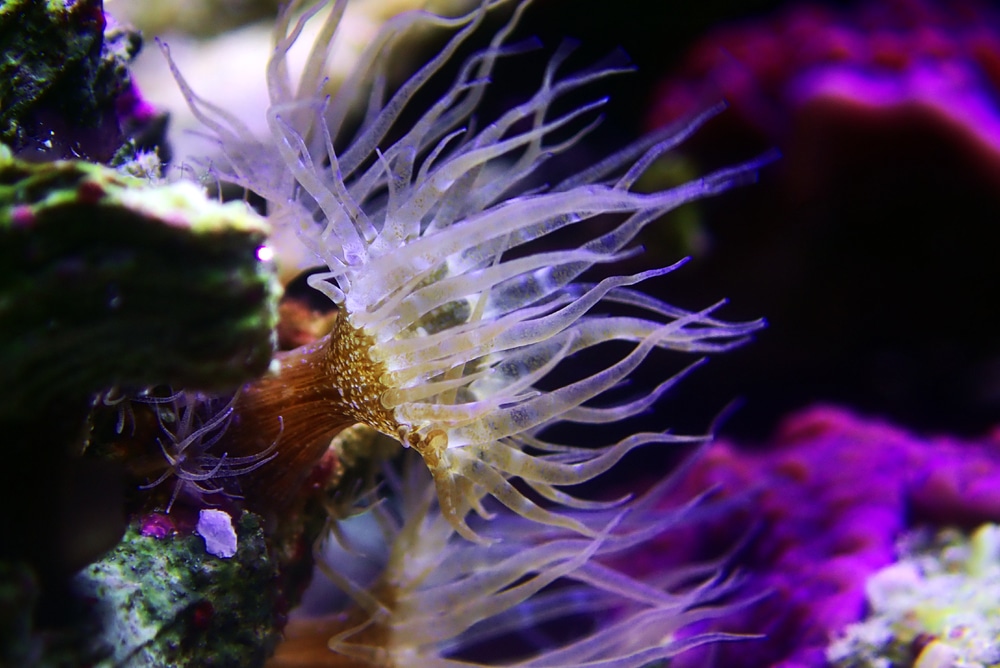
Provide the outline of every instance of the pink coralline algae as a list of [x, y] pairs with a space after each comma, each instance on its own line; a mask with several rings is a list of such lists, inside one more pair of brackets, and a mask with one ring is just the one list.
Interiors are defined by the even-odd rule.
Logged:
[[735, 535], [744, 535], [744, 543], [730, 557], [734, 567], [745, 574], [749, 591], [767, 595], [725, 621], [724, 630], [764, 636], [710, 648], [711, 657], [695, 653], [678, 658], [679, 665], [803, 668], [824, 666], [825, 647], [849, 624], [861, 620], [865, 612], [864, 582], [872, 573], [896, 561], [896, 543], [906, 530], [920, 526], [971, 526], [1000, 519], [1000, 431], [974, 442], [950, 437], [921, 437], [884, 422], [859, 417], [843, 409], [820, 405], [788, 418], [767, 448], [751, 449], [724, 442], [715, 443], [687, 475], [677, 498], [714, 488], [717, 499], [733, 499], [738, 510], [645, 552], [650, 563], [631, 562], [632, 570], [656, 569], [665, 554], [676, 560], [678, 543], [688, 545], [690, 559], [717, 551]]
[[1000, 84], [1000, 17], [995, 10], [974, 2], [934, 2], [930, 0], [885, 0], [866, 3], [851, 11], [808, 5], [796, 6], [771, 18], [720, 28], [706, 36], [690, 50], [678, 74], [661, 84], [650, 118], [652, 126], [664, 125], [722, 97], [732, 103], [731, 115], [776, 142], [787, 132], [796, 110], [809, 103], [822, 102], [862, 112], [922, 112], [1000, 162], [1000, 106], [997, 101]]
[[176, 532], [176, 527], [169, 516], [161, 513], [152, 513], [141, 519], [140, 525], [140, 535], [158, 539], [162, 539]]

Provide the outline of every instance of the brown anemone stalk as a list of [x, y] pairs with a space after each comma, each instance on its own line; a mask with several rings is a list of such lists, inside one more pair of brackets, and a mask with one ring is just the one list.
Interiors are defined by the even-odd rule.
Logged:
[[385, 389], [379, 380], [385, 365], [371, 361], [367, 354], [373, 342], [365, 335], [353, 329], [342, 319], [338, 318], [329, 334], [313, 343], [276, 355], [274, 369], [261, 379], [245, 386], [235, 401], [232, 420], [218, 448], [232, 457], [253, 456], [277, 444], [274, 459], [247, 475], [240, 484], [249, 504], [259, 509], [280, 510], [293, 500], [314, 467], [321, 459], [335, 436], [343, 429], [360, 422], [384, 432], [391, 429], [391, 415], [381, 404], [380, 398]]

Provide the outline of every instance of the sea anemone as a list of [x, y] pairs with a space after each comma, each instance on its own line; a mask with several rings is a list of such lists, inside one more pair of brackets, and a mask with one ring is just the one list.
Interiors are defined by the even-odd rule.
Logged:
[[[216, 140], [225, 159], [210, 166], [212, 177], [239, 185], [266, 198], [277, 238], [291, 230], [325, 267], [308, 281], [337, 305], [340, 313], [332, 332], [319, 342], [278, 357], [275, 371], [239, 394], [227, 439], [256, 453], [275, 440], [276, 415], [283, 416], [285, 433], [276, 460], [257, 473], [257, 492], [278, 504], [292, 495], [340, 428], [363, 422], [420, 453], [432, 475], [443, 516], [465, 539], [482, 540], [466, 523], [469, 510], [488, 516], [480, 501], [483, 491], [525, 518], [595, 537], [601, 533], [574, 518], [543, 507], [540, 499], [571, 508], [598, 508], [602, 505], [574, 498], [560, 488], [593, 479], [640, 445], [697, 441], [701, 438], [655, 432], [634, 434], [604, 447], [574, 447], [543, 440], [540, 433], [559, 423], [609, 425], [646, 411], [677, 379], [671, 378], [643, 396], [612, 406], [607, 399], [655, 348], [710, 353], [733, 348], [763, 323], [726, 323], [712, 316], [719, 303], [701, 311], [678, 309], [630, 287], [674, 270], [678, 265], [590, 282], [578, 280], [587, 269], [634, 256], [639, 250], [626, 248], [643, 228], [677, 206], [752, 179], [760, 161], [725, 169], [669, 190], [639, 194], [632, 187], [647, 168], [719, 109], [712, 109], [681, 126], [650, 135], [556, 183], [541, 186], [536, 178], [548, 159], [571, 148], [595, 126], [604, 98], [561, 112], [553, 108], [571, 92], [626, 69], [614, 59], [571, 74], [560, 73], [572, 47], [564, 44], [550, 58], [534, 95], [478, 129], [474, 115], [497, 62], [527, 49], [506, 43], [529, 2], [521, 2], [487, 47], [466, 57], [447, 90], [407, 127], [401, 122], [423, 88], [443, 70], [501, 0], [484, 1], [478, 10], [453, 20], [414, 10], [390, 19], [362, 56], [355, 72], [331, 98], [322, 95], [323, 70], [347, 0], [335, 0], [321, 26], [297, 86], [291, 80], [286, 56], [307, 22], [331, 2], [316, 3], [292, 24], [301, 2], [294, 2], [279, 17], [268, 72], [270, 140], [260, 142], [235, 115], [200, 98], [174, 69], [189, 104]], [[392, 94], [387, 94], [387, 51], [405, 30], [416, 27], [459, 29], [442, 49]], [[553, 389], [540, 389], [567, 360], [610, 342], [626, 342], [632, 351], [596, 372]], [[618, 223], [575, 247], [552, 250], [533, 242], [556, 232], [608, 214], [617, 215]], [[357, 108], [364, 112], [358, 125], [349, 120]]]
[[[175, 478], [173, 489], [165, 510], [169, 513], [177, 499], [183, 496], [200, 502], [207, 496], [222, 494], [226, 496], [238, 496], [231, 485], [227, 486], [228, 479], [248, 474], [272, 460], [276, 455], [278, 437], [265, 449], [253, 455], [231, 457], [225, 452], [217, 454], [212, 449], [224, 436], [231, 420], [236, 395], [219, 408], [218, 401], [195, 392], [178, 392], [166, 397], [158, 398], [148, 393], [134, 397], [135, 401], [153, 405], [162, 435], [157, 441], [167, 465], [159, 477], [139, 487], [144, 490], [154, 488], [171, 478]], [[124, 424], [124, 413], [119, 418], [119, 430]], [[279, 439], [281, 431], [279, 419]]]
[[[615, 509], [596, 512], [567, 511], [599, 535], [594, 540], [561, 528], [542, 525], [498, 507], [493, 521], [480, 521], [482, 534], [503, 541], [486, 546], [461, 539], [440, 511], [426, 467], [412, 465], [417, 458], [408, 452], [401, 476], [387, 475], [387, 498], [366, 515], [346, 522], [345, 532], [359, 544], [326, 544], [318, 560], [326, 574], [350, 599], [345, 613], [293, 621], [271, 665], [275, 668], [312, 665], [439, 666], [480, 666], [478, 657], [489, 654], [491, 665], [566, 667], [612, 667], [643, 666], [703, 644], [742, 637], [714, 631], [690, 630], [693, 623], [729, 614], [748, 601], [732, 599], [741, 578], [722, 575], [721, 563], [707, 563], [687, 569], [653, 573], [641, 582], [605, 563], [658, 535], [698, 518], [701, 504], [695, 502], [668, 511], [663, 508], [663, 495], [673, 483], [669, 478], [632, 503], [627, 512]], [[374, 578], [362, 575], [377, 564]]]

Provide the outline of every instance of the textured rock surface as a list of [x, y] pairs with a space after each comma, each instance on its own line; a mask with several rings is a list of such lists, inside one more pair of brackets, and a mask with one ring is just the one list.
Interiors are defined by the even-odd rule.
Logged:
[[101, 632], [91, 640], [95, 652], [108, 654], [109, 665], [122, 666], [252, 667], [262, 664], [278, 640], [276, 612], [276, 567], [267, 552], [259, 517], [246, 513], [234, 523], [238, 536], [238, 547], [233, 559], [223, 559], [209, 554], [201, 537], [188, 533], [170, 533], [162, 538], [144, 535], [136, 524], [131, 525], [121, 543], [107, 556], [84, 569], [74, 582], [83, 599], [92, 601], [92, 613], [101, 620]]
[[232, 388], [264, 371], [270, 361], [278, 290], [270, 267], [256, 255], [266, 238], [268, 225], [240, 202], [219, 205], [192, 183], [154, 185], [87, 162], [69, 161], [33, 165], [0, 156], [0, 294], [2, 393], [0, 417], [29, 415], [66, 396], [86, 395], [121, 382], [140, 386], [159, 383], [206, 389]]

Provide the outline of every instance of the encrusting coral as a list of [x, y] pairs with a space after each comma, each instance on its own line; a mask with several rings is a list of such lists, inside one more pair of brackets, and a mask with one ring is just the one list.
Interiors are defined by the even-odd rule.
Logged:
[[[7, 512], [0, 514], [0, 560], [29, 561], [45, 587], [86, 565], [118, 542], [126, 525], [122, 504], [122, 480], [116, 463], [100, 457], [80, 457], [95, 397], [114, 386], [139, 387], [163, 383], [218, 392], [231, 391], [267, 370], [272, 355], [278, 286], [272, 267], [257, 255], [269, 234], [267, 222], [241, 202], [220, 204], [191, 182], [153, 183], [83, 159], [36, 163], [14, 158], [8, 147], [0, 145], [0, 396], [0, 420], [5, 432], [5, 464], [0, 469], [0, 499]], [[49, 490], [32, 501], [32, 513], [17, 512], [28, 488]]]
[[[279, 240], [291, 230], [327, 268], [309, 280], [341, 309], [333, 332], [322, 340], [278, 358], [278, 370], [240, 392], [225, 440], [227, 450], [239, 456], [261, 451], [274, 442], [280, 423], [287, 446], [279, 448], [276, 459], [253, 476], [254, 495], [280, 507], [341, 428], [360, 421], [419, 451], [430, 469], [445, 516], [462, 536], [478, 541], [464, 519], [472, 508], [483, 514], [476, 491], [480, 488], [526, 518], [595, 535], [580, 522], [541, 507], [509, 481], [517, 477], [540, 496], [568, 507], [589, 507], [558, 488], [591, 480], [639, 445], [698, 440], [664, 433], [639, 433], [602, 448], [577, 448], [542, 440], [539, 432], [558, 423], [609, 424], [644, 411], [675, 382], [667, 380], [649, 394], [617, 406], [599, 407], [589, 404], [620, 384], [655, 348], [707, 352], [730, 349], [761, 326], [761, 322], [726, 323], [712, 317], [713, 306], [697, 313], [678, 309], [630, 288], [637, 283], [672, 271], [677, 265], [591, 283], [576, 280], [589, 268], [635, 255], [627, 246], [644, 227], [674, 207], [752, 179], [758, 162], [727, 169], [670, 190], [645, 194], [630, 190], [645, 169], [711, 115], [711, 110], [683, 126], [653, 134], [551, 186], [540, 186], [532, 180], [549, 158], [570, 148], [594, 126], [584, 120], [606, 101], [600, 100], [557, 114], [553, 103], [579, 88], [626, 69], [611, 61], [562, 77], [559, 72], [571, 49], [562, 46], [550, 59], [535, 94], [477, 131], [473, 117], [497, 61], [525, 51], [525, 44], [505, 44], [528, 3], [521, 3], [485, 49], [467, 57], [451, 85], [410, 128], [398, 122], [419, 92], [450, 61], [499, 2], [484, 2], [479, 10], [454, 20], [414, 11], [391, 19], [362, 56], [358, 68], [332, 99], [319, 98], [325, 61], [347, 2], [331, 4], [300, 80], [292, 84], [286, 57], [307, 21], [330, 3], [315, 4], [292, 25], [297, 3], [278, 19], [275, 50], [268, 69], [270, 141], [260, 142], [235, 116], [203, 99], [175, 72], [194, 111], [218, 141], [225, 159], [211, 166], [212, 177], [233, 182], [266, 198]], [[460, 29], [441, 51], [390, 96], [385, 91], [385, 52], [401, 32], [416, 26]], [[548, 392], [538, 385], [571, 356], [615, 340], [633, 344], [632, 352], [594, 374]], [[619, 214], [619, 224], [573, 248], [532, 252], [531, 241], [604, 214]], [[592, 310], [613, 305], [629, 314], [596, 316]], [[363, 109], [361, 125], [349, 133], [351, 111]]]

